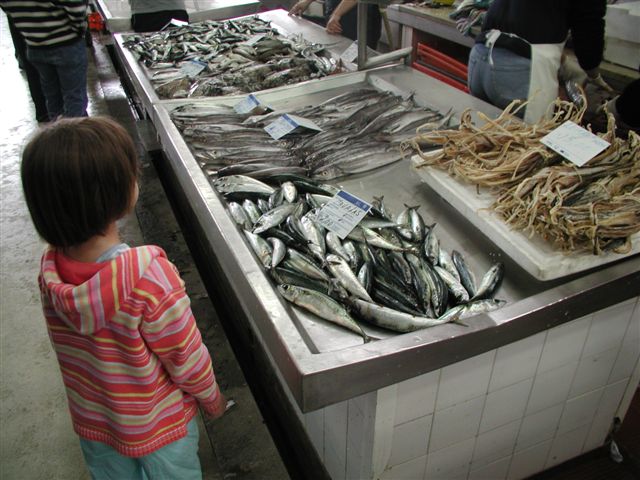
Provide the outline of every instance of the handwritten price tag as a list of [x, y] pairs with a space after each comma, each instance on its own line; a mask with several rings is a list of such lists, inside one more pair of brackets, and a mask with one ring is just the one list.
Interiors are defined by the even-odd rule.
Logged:
[[245, 99], [238, 103], [234, 105], [234, 109], [236, 113], [241, 114], [248, 114], [261, 105], [259, 100], [252, 94], [249, 94]]
[[578, 166], [582, 166], [609, 146], [610, 143], [595, 135], [571, 121], [567, 121], [541, 139], [542, 143]]
[[334, 232], [343, 240], [358, 224], [366, 215], [371, 208], [370, 204], [352, 195], [345, 191], [341, 190], [319, 210], [317, 217], [317, 221], [326, 228]]
[[299, 127], [302, 127], [317, 131], [321, 131], [323, 130], [312, 121], [292, 114], [284, 114], [273, 122], [263, 128], [273, 139], [277, 140], [292, 132]]
[[196, 60], [192, 60], [181, 65], [180, 69], [181, 73], [190, 77], [195, 77], [206, 68], [207, 64], [203, 62]]

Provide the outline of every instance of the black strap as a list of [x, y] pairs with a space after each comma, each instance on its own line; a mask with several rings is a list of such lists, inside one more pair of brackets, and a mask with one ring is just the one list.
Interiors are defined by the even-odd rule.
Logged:
[[[510, 51], [522, 57], [531, 59], [531, 45], [525, 40], [519, 37], [501, 33], [496, 40], [494, 44], [494, 47], [502, 48]], [[482, 31], [476, 38], [476, 43], [480, 43], [485, 44], [488, 33], [488, 31]]]

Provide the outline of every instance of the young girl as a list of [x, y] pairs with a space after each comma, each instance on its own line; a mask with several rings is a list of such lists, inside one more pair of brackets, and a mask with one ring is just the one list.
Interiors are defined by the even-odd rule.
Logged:
[[35, 229], [49, 244], [42, 258], [39, 282], [44, 313], [50, 337], [57, 356], [66, 390], [74, 430], [79, 436], [84, 457], [93, 479], [200, 479], [201, 471], [197, 454], [198, 432], [195, 416], [199, 405], [210, 418], [220, 417], [225, 411], [226, 401], [215, 380], [210, 357], [194, 321], [184, 283], [162, 249], [156, 246], [130, 248], [119, 240], [116, 222], [133, 209], [138, 197], [136, 148], [125, 129], [107, 117], [63, 119], [39, 131], [24, 149], [21, 172], [24, 192]]

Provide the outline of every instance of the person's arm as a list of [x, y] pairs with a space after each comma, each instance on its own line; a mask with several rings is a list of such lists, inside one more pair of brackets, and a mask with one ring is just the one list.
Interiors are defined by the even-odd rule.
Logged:
[[158, 358], [176, 386], [196, 399], [207, 415], [212, 418], [218, 418], [224, 414], [226, 406], [226, 399], [220, 391], [214, 375], [210, 356], [203, 342], [190, 307], [190, 301], [184, 288], [184, 284], [171, 262], [159, 260], [158, 265], [162, 270], [163, 280], [173, 287], [170, 291], [163, 292], [152, 310], [146, 315], [141, 327], [141, 332], [145, 341], [151, 350]]
[[87, 18], [88, 0], [69, 0], [59, 5], [64, 10], [72, 25], [72, 28], [76, 31], [82, 33], [86, 30], [87, 22]]
[[349, 11], [356, 6], [358, 0], [341, 0], [341, 1], [332, 13], [327, 23], [326, 28], [326, 32], [333, 34], [338, 34], [342, 33], [342, 27], [340, 23], [341, 18]]
[[290, 9], [289, 14], [298, 16], [302, 15], [314, 0], [300, 0]]

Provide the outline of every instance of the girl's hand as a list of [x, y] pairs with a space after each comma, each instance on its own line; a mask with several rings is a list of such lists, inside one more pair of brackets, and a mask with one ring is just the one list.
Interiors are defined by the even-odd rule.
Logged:
[[227, 401], [224, 395], [220, 392], [220, 397], [218, 401], [213, 409], [205, 410], [205, 416], [210, 420], [215, 420], [223, 416], [226, 410], [227, 405]]
[[312, 2], [313, 1], [305, 0], [300, 0], [290, 9], [289, 14], [290, 15], [298, 16], [302, 15]]
[[326, 26], [326, 31], [331, 34], [341, 34], [342, 32], [342, 27], [340, 23], [340, 19], [341, 17], [334, 14], [333, 16], [332, 14]]

